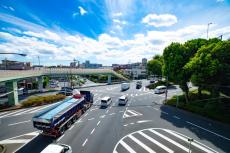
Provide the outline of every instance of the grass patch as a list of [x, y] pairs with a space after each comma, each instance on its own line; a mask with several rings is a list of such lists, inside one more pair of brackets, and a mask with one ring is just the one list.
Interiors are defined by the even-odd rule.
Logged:
[[32, 97], [25, 101], [21, 103], [22, 107], [38, 106], [41, 105], [53, 103], [64, 99], [67, 96], [59, 94], [58, 95], [54, 95], [40, 96]]
[[[200, 98], [198, 95], [197, 90], [196, 90], [189, 92], [189, 103], [186, 104], [184, 95], [180, 95], [178, 96], [179, 100], [178, 105], [177, 107], [194, 113], [210, 118], [216, 120], [226, 123], [230, 124], [230, 99], [225, 97], [217, 98], [213, 98], [208, 91], [202, 91], [202, 94]], [[177, 101], [176, 96], [174, 96], [166, 102], [167, 105], [176, 106]]]

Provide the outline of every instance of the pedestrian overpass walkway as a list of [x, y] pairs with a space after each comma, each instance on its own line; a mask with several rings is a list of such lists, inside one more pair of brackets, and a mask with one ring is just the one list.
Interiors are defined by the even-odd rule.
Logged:
[[128, 81], [128, 79], [121, 75], [110, 69], [84, 69], [64, 68], [42, 68], [39, 70], [0, 70], [0, 83], [4, 81], [7, 89], [8, 99], [9, 106], [10, 105], [17, 105], [18, 103], [18, 93], [17, 82], [24, 79], [29, 78], [35, 77], [38, 78], [38, 87], [40, 91], [42, 91], [43, 85], [42, 77], [45, 76], [58, 76], [63, 77], [70, 75], [78, 75], [82, 76], [87, 75], [107, 75], [108, 77], [108, 83], [110, 84], [112, 80], [111, 81], [111, 76], [115, 76], [121, 79]]
[[53, 75], [92, 75], [100, 75], [98, 74], [107, 75], [112, 75], [124, 80], [128, 81], [128, 79], [121, 75], [110, 69], [82, 69], [64, 68], [47, 68], [43, 69], [43, 68], [39, 70], [0, 70], [0, 82], [5, 82], [15, 80], [19, 80], [32, 77], [46, 76]]

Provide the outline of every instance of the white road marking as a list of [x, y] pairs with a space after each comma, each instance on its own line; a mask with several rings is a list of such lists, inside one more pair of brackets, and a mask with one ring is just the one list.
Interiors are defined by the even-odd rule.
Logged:
[[97, 126], [99, 125], [101, 121], [98, 121]]
[[154, 108], [152, 109], [159, 110], [158, 108]]
[[25, 111], [17, 113], [11, 116], [16, 116], [21, 115], [34, 110], [39, 109], [36, 107], [34, 108], [25, 110]]
[[27, 121], [15, 122], [17, 123], [8, 124], [8, 126], [11, 126], [20, 124], [30, 122], [32, 120], [25, 120]]
[[181, 119], [181, 118], [177, 116], [172, 116], [177, 119]]
[[162, 144], [151, 137], [147, 135], [141, 131], [137, 132], [144, 137], [149, 140], [153, 143], [157, 145], [161, 148], [168, 152], [169, 153], [174, 153], [174, 151]]
[[107, 115], [101, 115], [100, 118], [103, 118]]
[[124, 124], [126, 125], [122, 125], [124, 126], [128, 126], [128, 124]]
[[117, 113], [110, 113], [112, 114], [108, 114], [111, 115], [115, 115]]
[[110, 111], [108, 110], [105, 112], [108, 113]]
[[22, 110], [21, 108], [20, 110], [14, 111], [9, 113], [2, 116], [0, 116], [0, 118], [7, 117], [13, 114], [15, 114], [19, 112], [25, 111], [25, 109]]
[[82, 145], [82, 147], [84, 147], [88, 140], [87, 138]]
[[19, 139], [15, 140], [7, 139], [8, 140], [4, 140], [0, 141], [1, 144], [14, 144], [18, 143], [22, 144], [27, 143], [31, 140], [29, 139]]
[[189, 152], [189, 149], [180, 144], [173, 140], [167, 137], [152, 129], [149, 130], [149, 131], [157, 135], [162, 138], [175, 145], [187, 152]]
[[128, 136], [128, 137], [138, 144], [144, 149], [150, 153], [156, 153], [156, 152], [147, 146], [139, 140], [133, 136], [131, 135]]
[[138, 94], [135, 95], [138, 96]]
[[91, 132], [90, 134], [93, 134], [95, 130], [95, 127]]
[[133, 149], [122, 140], [121, 139], [120, 143], [125, 149], [129, 151], [129, 153], [136, 153]]
[[[169, 130], [165, 129], [163, 130], [170, 134], [186, 142], [188, 142], [188, 139], [177, 134]], [[210, 150], [196, 143], [196, 141], [194, 144], [194, 141], [190, 143], [192, 144], [192, 145], [206, 152], [207, 153], [212, 153], [214, 152]]]
[[130, 123], [132, 125], [135, 123], [132, 123], [134, 122]]
[[152, 120], [142, 120], [140, 121], [135, 122], [137, 123], [141, 123], [152, 122]]
[[229, 141], [230, 141], [230, 139], [221, 135], [209, 130], [195, 124], [188, 121], [185, 122], [189, 124], [190, 124], [204, 130], [213, 134]]
[[120, 111], [118, 112], [123, 113], [125, 111]]
[[4, 112], [0, 113], [0, 116], [5, 114], [9, 112], [7, 111], [8, 112]]
[[91, 119], [87, 119], [90, 120], [96, 119], [94, 118], [89, 118]]
[[57, 139], [57, 141], [59, 141], [63, 138], [65, 134], [62, 135], [62, 136]]
[[127, 105], [130, 106], [130, 104]]
[[85, 117], [89, 114], [87, 113], [83, 116]]
[[69, 130], [72, 130], [74, 126], [75, 125], [72, 125]]

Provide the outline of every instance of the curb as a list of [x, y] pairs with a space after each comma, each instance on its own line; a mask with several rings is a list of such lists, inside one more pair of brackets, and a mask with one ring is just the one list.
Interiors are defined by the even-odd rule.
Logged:
[[5, 145], [1, 145], [0, 143], [0, 148], [3, 150], [0, 150], [0, 153], [5, 153], [6, 151], [6, 146]]

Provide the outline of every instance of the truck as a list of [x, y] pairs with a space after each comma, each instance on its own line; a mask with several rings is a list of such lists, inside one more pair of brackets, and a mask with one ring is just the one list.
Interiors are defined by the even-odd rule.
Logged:
[[121, 86], [121, 91], [124, 91], [129, 89], [130, 88], [130, 84], [128, 83], [122, 83]]
[[33, 125], [35, 129], [41, 130], [43, 135], [51, 136], [56, 138], [62, 135], [65, 131], [66, 130], [71, 127], [72, 124], [77, 121], [78, 118], [88, 109], [92, 106], [93, 102], [93, 94], [89, 91], [80, 91], [79, 94], [76, 94], [71, 97], [69, 97], [64, 100], [59, 102], [53, 106], [50, 107], [34, 115], [32, 119]]

